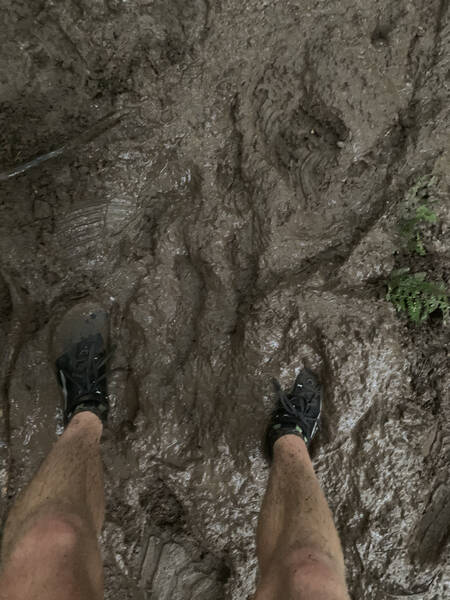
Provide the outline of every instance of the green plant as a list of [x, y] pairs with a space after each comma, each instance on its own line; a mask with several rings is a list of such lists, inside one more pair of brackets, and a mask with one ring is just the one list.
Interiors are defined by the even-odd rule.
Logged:
[[415, 323], [425, 322], [431, 313], [438, 309], [443, 313], [444, 322], [448, 319], [450, 312], [450, 305], [444, 282], [432, 282], [426, 281], [426, 273], [409, 274], [407, 269], [402, 269], [393, 272], [387, 284], [388, 288], [386, 299], [393, 304], [397, 311], [403, 312]]
[[423, 242], [424, 226], [437, 223], [437, 216], [435, 212], [429, 208], [428, 203], [430, 200], [431, 191], [437, 181], [436, 177], [427, 175], [419, 178], [415, 184], [409, 189], [406, 198], [406, 209], [408, 216], [402, 220], [400, 227], [400, 231], [406, 243], [408, 250], [422, 256], [426, 256], [426, 250]]

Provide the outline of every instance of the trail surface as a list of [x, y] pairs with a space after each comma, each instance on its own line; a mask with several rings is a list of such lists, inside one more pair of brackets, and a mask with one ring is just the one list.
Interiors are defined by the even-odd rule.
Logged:
[[[86, 297], [100, 299], [111, 312], [111, 329], [117, 345], [110, 380], [112, 416], [104, 445], [108, 515], [103, 536], [107, 600], [241, 600], [253, 593], [256, 570], [254, 539], [257, 516], [268, 473], [259, 446], [271, 402], [270, 379], [275, 375], [287, 386], [303, 364], [319, 371], [326, 387], [324, 428], [313, 450], [314, 462], [342, 537], [352, 597], [359, 600], [442, 599], [446, 596], [450, 510], [447, 464], [450, 445], [448, 331], [438, 321], [417, 330], [407, 327], [385, 300], [383, 282], [396, 263], [397, 229], [407, 191], [421, 175], [434, 174], [438, 180], [434, 209], [438, 216], [435, 240], [417, 266], [449, 282], [449, 105], [447, 76], [450, 51], [448, 1], [250, 0], [71, 0], [0, 1], [0, 173], [4, 173], [68, 144], [71, 150], [0, 182], [0, 347], [3, 351], [0, 387], [0, 505], [3, 517], [15, 494], [25, 485], [61, 429], [58, 391], [48, 356], [49, 339], [57, 315]], [[84, 133], [110, 113], [125, 116], [90, 139]]]

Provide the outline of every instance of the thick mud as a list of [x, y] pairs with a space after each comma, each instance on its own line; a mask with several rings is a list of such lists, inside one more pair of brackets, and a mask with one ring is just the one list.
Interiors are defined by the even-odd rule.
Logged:
[[[0, 299], [1, 385], [0, 482], [3, 519], [14, 496], [25, 485], [61, 430], [59, 396], [47, 350], [57, 316], [86, 297], [101, 300], [111, 313], [111, 332], [117, 346], [111, 367], [112, 418], [104, 445], [108, 515], [103, 536], [107, 599], [238, 600], [251, 596], [256, 578], [255, 526], [268, 472], [259, 447], [271, 401], [270, 376], [288, 385], [303, 364], [319, 371], [326, 388], [324, 427], [312, 454], [342, 537], [352, 598], [368, 600], [411, 598], [429, 600], [448, 598], [450, 491], [448, 476], [450, 403], [449, 330], [438, 318], [419, 329], [408, 326], [385, 300], [384, 281], [396, 264], [397, 232], [408, 190], [423, 174], [437, 176], [434, 207], [439, 219], [427, 255], [416, 263], [448, 282], [450, 237], [448, 72], [450, 37], [447, 0], [349, 1], [174, 0], [2, 1], [0, 15]], [[18, 175], [21, 164], [45, 156]]]

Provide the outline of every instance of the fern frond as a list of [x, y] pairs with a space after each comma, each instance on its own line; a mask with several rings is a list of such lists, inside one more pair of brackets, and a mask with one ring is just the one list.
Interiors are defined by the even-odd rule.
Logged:
[[425, 273], [417, 273], [411, 276], [403, 270], [393, 273], [388, 283], [388, 288], [386, 299], [392, 303], [397, 311], [405, 313], [414, 323], [421, 323], [428, 319], [431, 313], [439, 309], [443, 315], [444, 321], [447, 321], [450, 314], [450, 305], [448, 295], [443, 282], [430, 282], [426, 280]]

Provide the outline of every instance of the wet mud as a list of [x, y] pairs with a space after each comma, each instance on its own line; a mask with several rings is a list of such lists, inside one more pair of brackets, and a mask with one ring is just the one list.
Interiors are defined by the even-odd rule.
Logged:
[[438, 317], [420, 329], [407, 325], [386, 301], [384, 281], [397, 263], [398, 225], [408, 190], [422, 175], [436, 175], [436, 237], [417, 265], [448, 281], [450, 236], [448, 63], [450, 36], [447, 1], [296, 1], [126, 0], [4, 2], [0, 14], [0, 324], [1, 370], [0, 481], [2, 518], [51, 446], [62, 427], [58, 390], [49, 359], [49, 343], [55, 322], [66, 309], [87, 298], [99, 299], [111, 313], [111, 333], [116, 345], [110, 376], [111, 422], [104, 441], [107, 511], [103, 540], [107, 599], [236, 600], [252, 596], [256, 578], [255, 526], [268, 472], [259, 446], [272, 400], [270, 378], [277, 375], [286, 387], [303, 364], [319, 371], [326, 389], [323, 429], [311, 453], [341, 534], [352, 598], [371, 600], [410, 598], [437, 600], [448, 596], [450, 504], [448, 461], [450, 451], [448, 329]]

